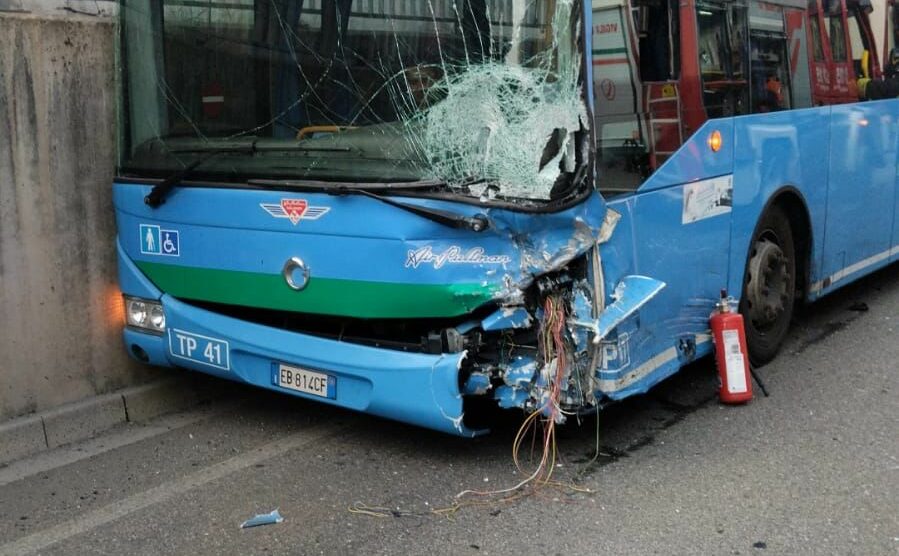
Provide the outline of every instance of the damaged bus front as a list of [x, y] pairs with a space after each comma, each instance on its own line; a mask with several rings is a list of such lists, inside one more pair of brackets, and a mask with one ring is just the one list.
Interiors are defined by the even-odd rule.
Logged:
[[616, 355], [621, 341], [602, 341], [664, 287], [657, 279], [624, 275], [622, 262], [604, 276], [598, 247], [612, 237], [618, 218], [594, 189], [592, 111], [589, 61], [590, 5], [572, 0], [434, 0], [417, 2], [349, 0], [235, 0], [226, 4], [173, 0], [122, 0], [120, 50], [122, 96], [119, 171], [114, 185], [120, 280], [127, 308], [126, 346], [135, 358], [155, 365], [180, 367], [456, 434], [476, 434], [464, 421], [466, 403], [477, 398], [563, 420], [563, 415], [592, 410], [619, 388], [609, 380], [604, 391], [600, 358]]

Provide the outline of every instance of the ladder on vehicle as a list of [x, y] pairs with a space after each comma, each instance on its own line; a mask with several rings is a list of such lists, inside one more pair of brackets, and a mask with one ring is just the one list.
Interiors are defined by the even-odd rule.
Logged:
[[650, 162], [652, 169], [656, 169], [683, 144], [683, 135], [681, 121], [681, 107], [679, 91], [676, 84], [671, 82], [648, 84], [647, 107], [648, 128], [651, 148], [650, 155]]

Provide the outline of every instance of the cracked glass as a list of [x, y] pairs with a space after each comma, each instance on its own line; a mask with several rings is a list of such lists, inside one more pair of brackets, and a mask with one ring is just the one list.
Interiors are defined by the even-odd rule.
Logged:
[[190, 165], [202, 176], [228, 181], [253, 179], [367, 183], [415, 183], [466, 196], [542, 201], [569, 193], [583, 179], [588, 159], [588, 117], [584, 98], [581, 5], [570, 0], [122, 0], [122, 90], [120, 174], [160, 178]]

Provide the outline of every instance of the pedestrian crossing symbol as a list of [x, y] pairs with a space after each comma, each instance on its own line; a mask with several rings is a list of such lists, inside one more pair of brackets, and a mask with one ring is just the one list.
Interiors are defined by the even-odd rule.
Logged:
[[140, 234], [141, 254], [172, 256], [180, 256], [180, 243], [179, 232], [176, 230], [161, 229], [160, 226], [141, 224], [139, 228]]

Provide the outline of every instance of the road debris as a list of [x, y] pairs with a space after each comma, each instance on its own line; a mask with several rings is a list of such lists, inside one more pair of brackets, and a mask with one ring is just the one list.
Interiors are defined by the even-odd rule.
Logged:
[[258, 514], [252, 518], [245, 521], [240, 525], [241, 529], [267, 525], [280, 523], [284, 521], [284, 519], [277, 508], [271, 512], [267, 514]]

